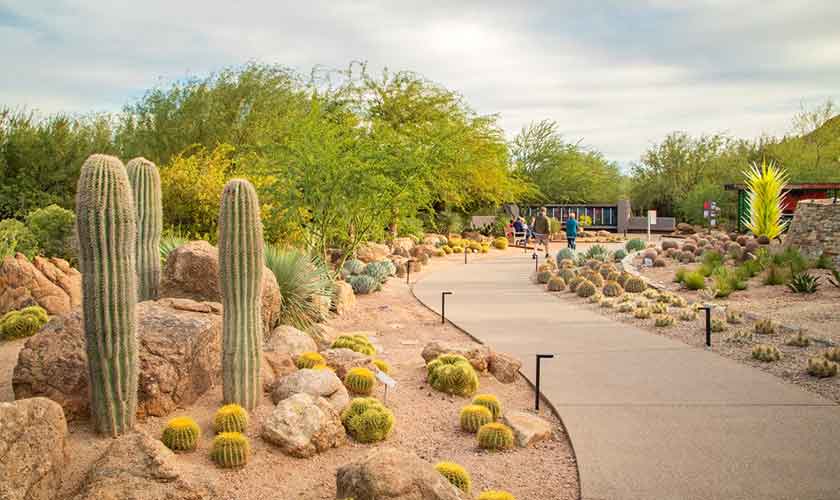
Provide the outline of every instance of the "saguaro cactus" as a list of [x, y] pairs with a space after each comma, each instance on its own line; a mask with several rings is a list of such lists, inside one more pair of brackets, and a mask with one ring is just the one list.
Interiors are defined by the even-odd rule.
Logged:
[[76, 220], [80, 252], [83, 291], [83, 315], [91, 394], [91, 411], [97, 432], [114, 436], [127, 432], [135, 426], [138, 382], [138, 358], [135, 327], [136, 283], [135, 254], [136, 224], [132, 192], [125, 168], [120, 160], [111, 156], [97, 154], [89, 157], [82, 167], [77, 187]]
[[261, 394], [260, 371], [262, 338], [261, 297], [262, 272], [264, 264], [262, 227], [260, 219], [258, 199], [253, 186], [247, 180], [233, 179], [226, 184], [222, 196], [219, 223], [219, 268], [220, 288], [223, 304], [223, 341], [222, 358], [224, 403], [237, 403], [248, 410], [255, 409]]
[[142, 157], [131, 159], [126, 165], [126, 169], [133, 191], [137, 228], [136, 261], [138, 277], [138, 300], [154, 300], [158, 298], [160, 281], [160, 253], [159, 246], [163, 223], [160, 178], [156, 165]]

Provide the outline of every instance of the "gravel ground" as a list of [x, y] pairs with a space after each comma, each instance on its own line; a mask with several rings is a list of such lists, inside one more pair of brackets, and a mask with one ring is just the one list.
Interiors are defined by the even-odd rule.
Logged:
[[[238, 471], [224, 471], [215, 467], [209, 459], [212, 415], [222, 399], [220, 387], [209, 391], [197, 403], [169, 416], [190, 415], [202, 426], [203, 435], [197, 452], [178, 456], [190, 479], [213, 485], [220, 500], [297, 499], [335, 499], [335, 472], [339, 466], [362, 457], [375, 446], [394, 446], [412, 451], [431, 463], [443, 460], [452, 460], [464, 466], [471, 473], [474, 493], [487, 489], [503, 489], [511, 492], [520, 500], [543, 499], [579, 499], [579, 489], [576, 464], [570, 443], [561, 423], [552, 413], [542, 413], [555, 425], [555, 439], [532, 448], [490, 454], [477, 448], [474, 436], [461, 432], [458, 427], [458, 412], [468, 400], [436, 392], [425, 384], [425, 369], [420, 353], [426, 342], [433, 340], [470, 342], [470, 338], [448, 325], [440, 326], [437, 316], [418, 303], [410, 294], [404, 281], [392, 278], [382, 292], [369, 296], [360, 296], [353, 313], [328, 323], [340, 331], [362, 330], [375, 332], [375, 343], [383, 347], [382, 357], [392, 365], [392, 373], [398, 384], [397, 390], [388, 395], [388, 403], [396, 415], [395, 430], [386, 442], [376, 445], [349, 444], [309, 459], [297, 459], [286, 456], [259, 438], [260, 420], [271, 411], [271, 403], [267, 396], [254, 414], [248, 432], [252, 446], [252, 457], [248, 466]], [[70, 495], [78, 488], [86, 472], [110, 442], [91, 433], [88, 423], [73, 423], [70, 428], [67, 451], [70, 458], [62, 497]], [[533, 400], [533, 391], [523, 378], [510, 385], [501, 384], [489, 375], [481, 375], [480, 392], [490, 392], [499, 396], [505, 408], [528, 410]], [[0, 373], [3, 377], [0, 394], [3, 400], [11, 399], [10, 381], [12, 366], [22, 342], [0, 344]], [[141, 424], [141, 429], [154, 436], [160, 435], [167, 419], [151, 418]], [[463, 258], [457, 255], [434, 260], [430, 269], [435, 272]]]

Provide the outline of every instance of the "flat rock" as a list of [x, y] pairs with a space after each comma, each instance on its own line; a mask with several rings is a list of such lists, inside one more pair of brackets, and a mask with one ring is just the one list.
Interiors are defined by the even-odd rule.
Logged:
[[522, 364], [520, 360], [509, 354], [496, 352], [492, 352], [490, 357], [489, 368], [490, 373], [500, 382], [507, 384], [515, 382]]
[[[162, 299], [158, 301], [144, 301], [136, 305], [139, 360], [138, 417], [143, 418], [149, 415], [164, 416], [178, 407], [187, 406], [221, 380], [221, 342], [222, 318], [220, 304], [195, 302], [187, 299]], [[19, 355], [12, 382], [16, 399], [42, 396], [53, 400], [61, 405], [68, 420], [87, 417], [89, 413], [88, 372], [81, 310], [77, 310], [63, 316], [54, 316], [40, 332], [27, 340]]]
[[31, 262], [22, 254], [18, 253], [13, 257], [8, 255], [0, 263], [0, 315], [12, 310], [18, 310], [28, 306], [37, 305], [42, 307], [51, 315], [68, 313], [81, 303], [81, 274], [62, 259], [35, 257]]
[[72, 500], [208, 500], [216, 497], [206, 486], [194, 484], [191, 480], [192, 476], [181, 470], [175, 455], [158, 440], [139, 432], [135, 432], [117, 438], [91, 468], [80, 491]]
[[284, 376], [277, 381], [271, 395], [272, 401], [276, 404], [297, 394], [303, 393], [324, 398], [340, 413], [349, 403], [350, 399], [348, 392], [341, 381], [335, 373], [329, 370], [302, 369]]
[[318, 350], [316, 343], [310, 335], [290, 325], [281, 325], [271, 331], [264, 343], [264, 351], [287, 352], [293, 357], [299, 356], [301, 354]]
[[337, 499], [354, 498], [358, 500], [463, 500], [468, 498], [449, 482], [429, 464], [413, 453], [389, 447], [375, 449], [362, 459], [343, 466], [338, 469], [336, 475]]
[[335, 370], [336, 374], [342, 381], [350, 369], [357, 367], [366, 367], [374, 371], [375, 367], [372, 363], [372, 357], [344, 348], [339, 348], [335, 349], [328, 349], [320, 352], [325, 359], [327, 365]]
[[66, 460], [65, 455], [65, 441], [67, 433], [67, 426], [61, 407], [56, 403], [45, 398], [33, 398], [7, 403], [0, 403], [0, 500], [51, 500], [57, 497]]
[[298, 458], [306, 458], [346, 443], [346, 434], [338, 412], [329, 401], [321, 397], [305, 393], [298, 393], [277, 403], [276, 407], [264, 421], [261, 435], [263, 439], [277, 446], [285, 453]]
[[502, 421], [512, 429], [518, 446], [523, 447], [527, 447], [541, 441], [553, 439], [553, 430], [551, 424], [547, 421], [540, 417], [527, 412], [515, 411], [506, 411]]
[[490, 350], [486, 345], [471, 343], [458, 344], [434, 341], [427, 344], [424, 348], [421, 355], [426, 362], [426, 364], [442, 354], [457, 354], [462, 356], [469, 360], [473, 367], [480, 372], [485, 372], [489, 369], [490, 355]]
[[351, 285], [344, 281], [338, 281], [335, 283], [334, 298], [332, 304], [333, 310], [340, 316], [348, 314], [355, 306], [356, 302], [356, 298]]

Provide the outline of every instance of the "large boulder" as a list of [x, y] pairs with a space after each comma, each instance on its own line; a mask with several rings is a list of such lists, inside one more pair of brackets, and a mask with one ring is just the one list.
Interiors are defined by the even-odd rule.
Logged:
[[503, 383], [514, 383], [522, 364], [520, 360], [508, 354], [497, 352], [492, 352], [490, 356], [489, 365], [489, 371], [497, 380]]
[[553, 432], [551, 424], [547, 421], [536, 415], [530, 413], [518, 411], [507, 411], [503, 418], [503, 422], [511, 428], [513, 432], [518, 446], [523, 447], [527, 447], [541, 441], [550, 440], [553, 436]]
[[359, 246], [356, 253], [358, 259], [366, 263], [383, 260], [391, 253], [390, 249], [387, 245], [371, 242], [366, 242]]
[[[197, 301], [222, 302], [218, 284], [219, 276], [219, 261], [217, 248], [206, 241], [193, 241], [175, 249], [169, 254], [162, 273], [160, 297], [174, 297], [191, 299]], [[282, 298], [275, 276], [268, 268], [264, 266], [262, 280], [261, 308], [264, 330], [266, 334], [279, 324]]]
[[32, 305], [40, 305], [51, 315], [68, 313], [81, 303], [81, 274], [64, 260], [57, 258], [49, 258], [35, 257], [31, 262], [21, 253], [14, 256], [6, 256], [0, 264], [0, 315]]
[[365, 367], [375, 371], [375, 365], [373, 365], [371, 356], [365, 355], [346, 348], [338, 348], [334, 349], [329, 349], [325, 350], [321, 353], [325, 360], [327, 365], [335, 370], [336, 375], [343, 380], [350, 369], [357, 367]]
[[348, 392], [341, 381], [334, 372], [327, 370], [302, 369], [284, 376], [277, 381], [271, 395], [272, 401], [276, 404], [297, 394], [307, 394], [324, 398], [339, 412], [347, 406], [350, 400]]
[[61, 407], [54, 402], [44, 398], [34, 398], [8, 403], [0, 403], [0, 479], [0, 500], [51, 500], [57, 497], [65, 464], [65, 440], [67, 433], [67, 426]]
[[276, 381], [298, 370], [291, 355], [287, 352], [279, 351], [266, 351], [264, 350], [262, 354], [261, 377], [264, 391], [270, 393], [274, 386]]
[[348, 313], [355, 307], [356, 299], [351, 285], [345, 281], [337, 281], [335, 284], [332, 306], [333, 309], [340, 317]]
[[331, 403], [322, 397], [304, 393], [299, 393], [279, 402], [272, 412], [264, 421], [261, 435], [263, 439], [277, 446], [285, 453], [298, 458], [306, 458], [346, 443], [346, 433], [342, 424], [338, 410], [333, 407]]
[[465, 344], [436, 341], [432, 341], [425, 346], [421, 354], [424, 360], [428, 363], [437, 357], [442, 354], [457, 354], [467, 358], [475, 369], [479, 371], [484, 372], [488, 370], [491, 356], [490, 350], [486, 345], [471, 343]]
[[[142, 418], [148, 415], [163, 416], [177, 408], [188, 406], [221, 379], [221, 339], [222, 325], [221, 306], [217, 303], [201, 303], [186, 299], [162, 299], [158, 301], [144, 301], [137, 305], [136, 316], [139, 362], [138, 416]], [[12, 382], [16, 399], [43, 396], [60, 403], [68, 420], [89, 416], [88, 371], [81, 311], [77, 310], [65, 316], [55, 316], [39, 333], [27, 340], [19, 355]]]
[[175, 455], [158, 440], [139, 432], [135, 432], [120, 437], [113, 441], [103, 454], [93, 465], [85, 478], [83, 486], [73, 500], [201, 500], [217, 498], [212, 490], [205, 485], [196, 484], [192, 479], [197, 476], [182, 471]]
[[337, 498], [354, 498], [360, 500], [374, 499], [379, 500], [463, 500], [468, 498], [449, 482], [429, 464], [410, 452], [387, 447], [376, 449], [360, 460], [343, 466], [337, 470], [336, 477]]
[[272, 352], [288, 352], [292, 357], [296, 357], [303, 353], [308, 352], [317, 351], [317, 345], [310, 335], [290, 325], [281, 325], [271, 331], [264, 342], [264, 350]]

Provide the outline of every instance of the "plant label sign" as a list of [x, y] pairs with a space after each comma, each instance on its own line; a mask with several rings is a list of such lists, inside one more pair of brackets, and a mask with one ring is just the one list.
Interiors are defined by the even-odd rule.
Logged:
[[648, 222], [650, 226], [656, 225], [657, 221], [657, 214], [656, 210], [649, 210], [648, 213]]
[[392, 389], [396, 387], [397, 384], [396, 381], [387, 374], [381, 371], [376, 371], [376, 378], [387, 387]]

